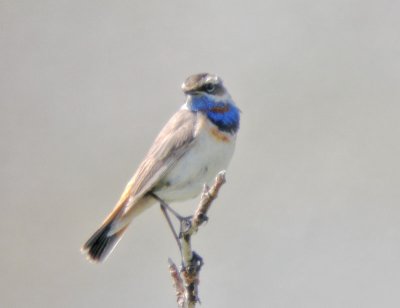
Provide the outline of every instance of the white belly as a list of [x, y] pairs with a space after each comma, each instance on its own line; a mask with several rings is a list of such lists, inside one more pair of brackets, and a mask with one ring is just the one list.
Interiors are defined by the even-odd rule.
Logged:
[[[155, 193], [162, 199], [166, 201], [177, 201], [184, 200], [196, 197], [201, 193], [204, 184], [211, 184], [219, 171], [226, 170], [234, 152], [235, 142], [235, 136], [230, 136], [225, 140], [219, 139], [211, 133], [212, 129], [216, 130], [216, 127], [203, 118], [200, 122], [196, 141], [192, 147], [167, 174], [163, 180], [164, 185], [155, 190]], [[227, 133], [221, 136], [228, 136]]]

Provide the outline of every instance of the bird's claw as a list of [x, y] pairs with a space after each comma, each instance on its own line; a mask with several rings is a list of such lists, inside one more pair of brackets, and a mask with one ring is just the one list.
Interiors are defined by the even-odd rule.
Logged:
[[182, 217], [178, 220], [180, 220], [180, 227], [179, 238], [181, 238], [191, 229], [192, 225], [192, 220], [193, 216], [185, 216], [187, 217]]

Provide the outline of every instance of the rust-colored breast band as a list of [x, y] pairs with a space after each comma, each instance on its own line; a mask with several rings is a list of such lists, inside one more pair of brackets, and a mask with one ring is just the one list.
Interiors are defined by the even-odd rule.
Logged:
[[229, 142], [230, 140], [230, 138], [224, 133], [219, 131], [219, 129], [215, 127], [211, 128], [211, 133], [215, 139], [216, 138], [219, 141], [225, 142]]

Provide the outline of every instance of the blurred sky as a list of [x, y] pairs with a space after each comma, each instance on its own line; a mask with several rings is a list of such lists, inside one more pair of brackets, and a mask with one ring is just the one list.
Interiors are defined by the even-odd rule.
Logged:
[[[195, 249], [204, 257], [205, 265], [201, 273], [200, 296], [205, 307], [400, 307], [400, 188], [400, 123], [400, 72], [400, 1], [342, 0], [315, 1], [275, 0], [227, 1], [159, 0], [137, 1], [4, 1], [0, 2], [0, 202], [2, 217], [0, 228], [0, 307], [176, 307], [175, 298], [167, 267], [167, 257], [178, 259], [177, 248], [159, 209], [154, 207], [137, 219], [107, 262], [100, 265], [89, 264], [78, 249], [111, 209], [160, 129], [185, 100], [179, 86], [188, 75], [205, 71], [219, 74], [243, 113], [236, 153], [227, 175], [228, 181], [209, 214], [210, 221], [193, 240]], [[194, 210], [197, 200], [174, 206], [187, 215]]]

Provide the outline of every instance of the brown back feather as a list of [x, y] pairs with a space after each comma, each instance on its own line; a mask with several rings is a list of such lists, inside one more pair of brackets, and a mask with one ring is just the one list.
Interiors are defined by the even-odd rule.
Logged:
[[126, 213], [136, 202], [153, 188], [162, 178], [166, 173], [193, 144], [195, 139], [196, 114], [186, 109], [181, 109], [172, 116], [156, 138], [153, 144], [132, 178], [128, 183], [116, 206], [110, 215], [106, 218], [105, 222], [112, 220], [116, 215]]

